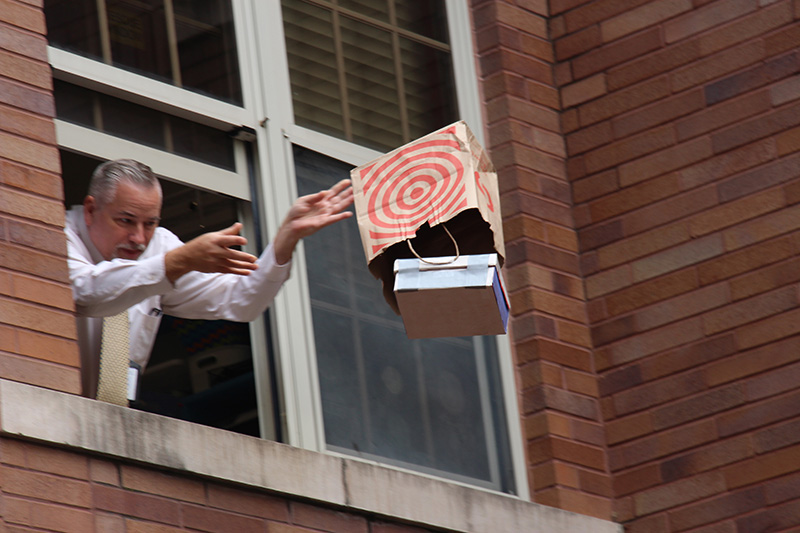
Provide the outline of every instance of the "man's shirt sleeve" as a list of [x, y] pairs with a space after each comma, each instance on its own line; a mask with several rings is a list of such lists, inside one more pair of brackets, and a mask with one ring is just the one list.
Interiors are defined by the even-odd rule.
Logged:
[[281, 287], [290, 276], [292, 262], [282, 265], [277, 264], [270, 244], [258, 259], [258, 269], [245, 276], [233, 274], [209, 274], [197, 272], [190, 272], [178, 279], [173, 290], [165, 294], [161, 300], [164, 313], [184, 318], [203, 319], [222, 319], [243, 322], [253, 321], [270, 306]]

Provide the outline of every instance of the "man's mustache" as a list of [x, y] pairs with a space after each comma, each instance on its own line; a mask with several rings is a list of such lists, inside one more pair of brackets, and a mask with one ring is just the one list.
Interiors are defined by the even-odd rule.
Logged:
[[119, 257], [119, 251], [124, 249], [125, 250], [133, 250], [137, 251], [141, 253], [146, 249], [146, 244], [136, 244], [132, 243], [130, 244], [118, 244], [115, 248], [115, 257]]

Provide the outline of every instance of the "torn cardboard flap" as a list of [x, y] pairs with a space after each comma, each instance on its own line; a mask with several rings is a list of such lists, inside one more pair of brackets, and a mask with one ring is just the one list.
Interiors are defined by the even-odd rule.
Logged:
[[[456, 254], [452, 240], [456, 241], [460, 253], [466, 255], [497, 253], [501, 267], [505, 256], [496, 172], [489, 158], [465, 122], [459, 121], [405, 145], [351, 171], [358, 225], [369, 268], [375, 277], [382, 280], [386, 299], [395, 312], [399, 311], [393, 290], [394, 278], [393, 264], [396, 259], [414, 257], [406, 241], [410, 241], [422, 257], [430, 257]], [[441, 228], [442, 224], [449, 230], [447, 235]]]

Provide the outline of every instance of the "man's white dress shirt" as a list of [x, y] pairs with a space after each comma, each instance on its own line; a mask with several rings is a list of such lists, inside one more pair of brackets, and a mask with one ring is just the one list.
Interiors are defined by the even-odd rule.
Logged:
[[147, 248], [137, 261], [118, 259], [105, 261], [91, 241], [84, 218], [82, 206], [76, 206], [67, 212], [65, 229], [68, 246], [68, 264], [76, 309], [84, 394], [92, 398], [96, 393], [103, 316], [111, 316], [128, 309], [130, 320], [130, 359], [145, 369], [163, 313], [187, 319], [223, 319], [241, 322], [250, 322], [264, 312], [290, 274], [291, 263], [277, 265], [271, 244], [258, 259], [258, 269], [246, 276], [190, 272], [180, 277], [174, 285], [166, 278], [164, 254], [183, 244], [176, 235], [161, 227], [157, 228]]

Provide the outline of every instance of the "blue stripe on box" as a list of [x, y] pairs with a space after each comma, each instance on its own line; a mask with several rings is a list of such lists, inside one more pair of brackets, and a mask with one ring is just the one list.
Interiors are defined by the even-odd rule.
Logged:
[[494, 267], [493, 286], [494, 292], [503, 325], [503, 329], [507, 332], [507, 327], [509, 312], [509, 307], [502, 288], [499, 275], [498, 270]]

